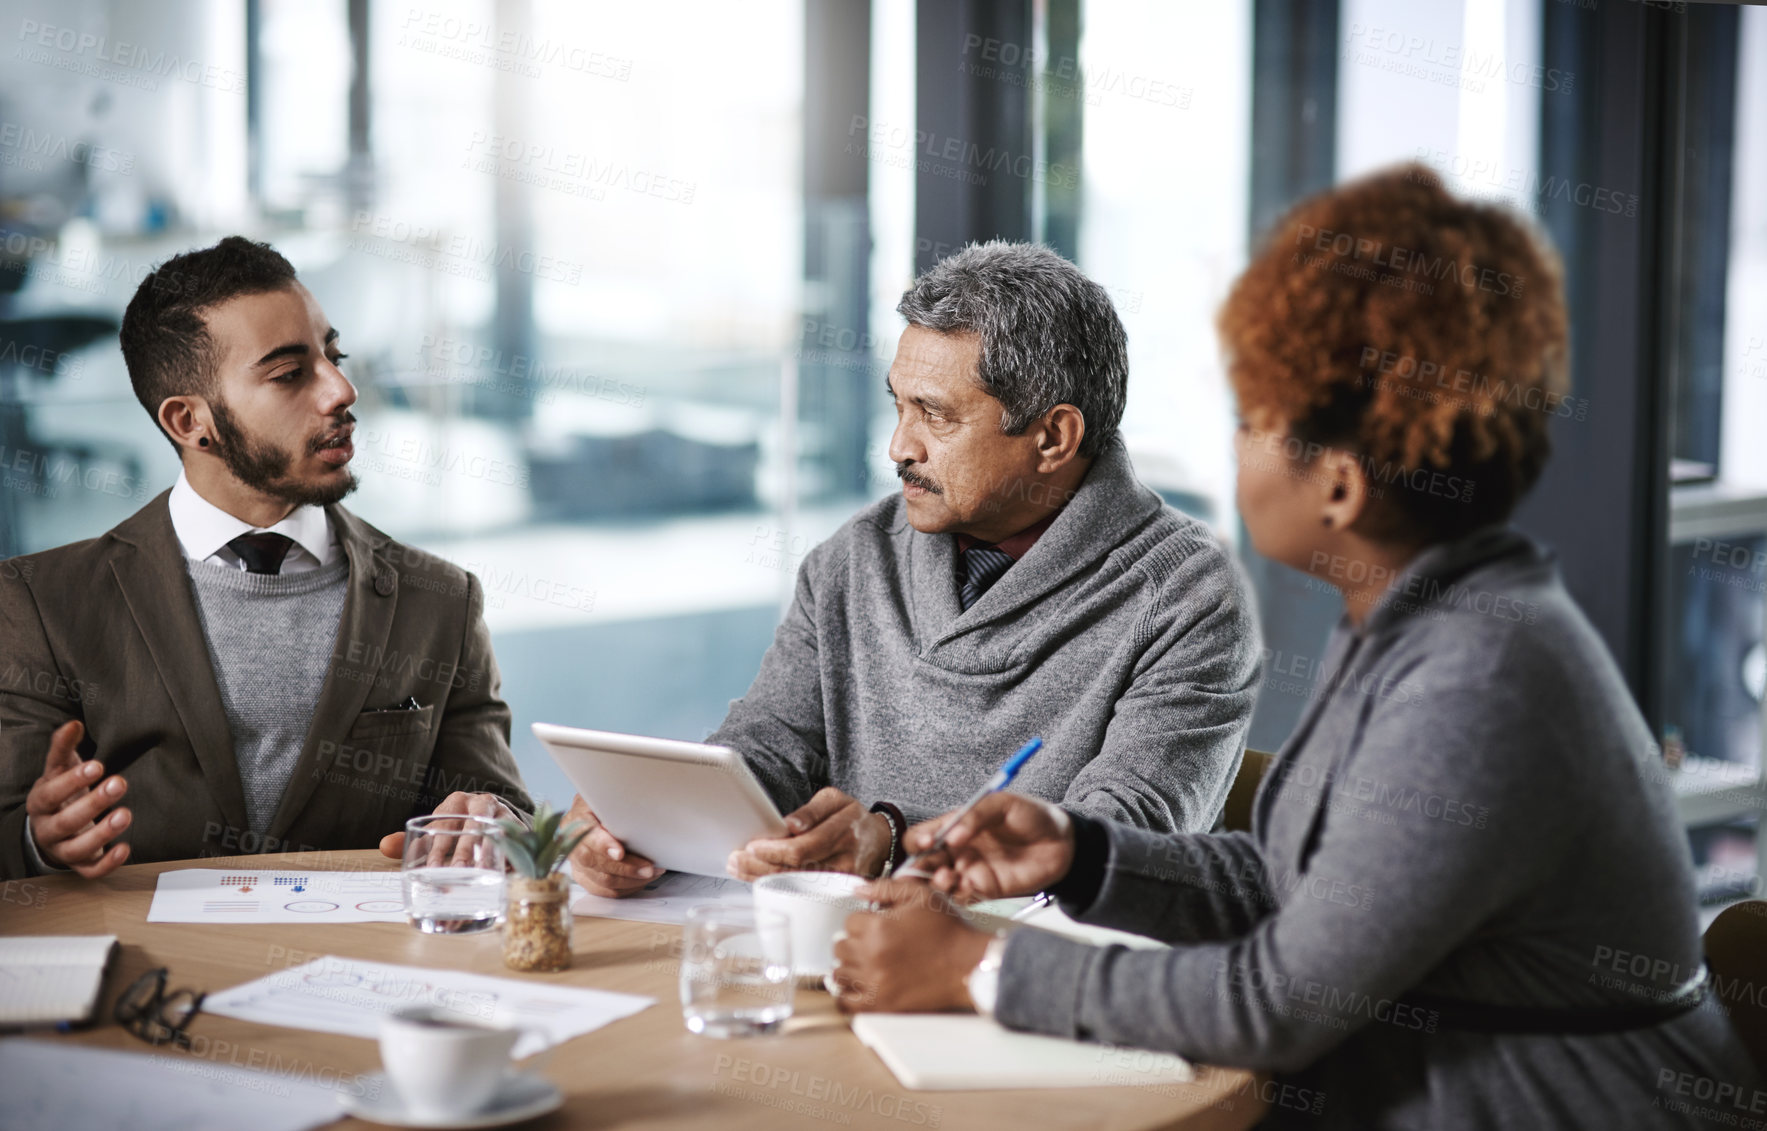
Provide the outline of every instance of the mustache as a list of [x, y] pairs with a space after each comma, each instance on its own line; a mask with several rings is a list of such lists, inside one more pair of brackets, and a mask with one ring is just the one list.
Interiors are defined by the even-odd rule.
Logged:
[[895, 468], [897, 476], [906, 484], [920, 487], [934, 494], [943, 494], [943, 490], [936, 483], [919, 472], [915, 471], [911, 462], [907, 461], [896, 462]]
[[314, 453], [337, 446], [349, 438], [349, 434], [356, 422], [354, 415], [346, 409], [337, 420], [333, 428], [327, 432], [309, 441], [309, 451]]

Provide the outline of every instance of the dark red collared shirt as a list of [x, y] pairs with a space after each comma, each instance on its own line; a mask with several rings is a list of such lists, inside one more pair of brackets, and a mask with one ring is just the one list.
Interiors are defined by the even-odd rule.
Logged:
[[[1062, 511], [1057, 510], [1036, 523], [989, 547], [1000, 550], [1016, 561], [1020, 559], [1050, 527]], [[988, 547], [988, 545], [965, 533], [958, 533], [956, 537], [959, 556], [978, 546]]]

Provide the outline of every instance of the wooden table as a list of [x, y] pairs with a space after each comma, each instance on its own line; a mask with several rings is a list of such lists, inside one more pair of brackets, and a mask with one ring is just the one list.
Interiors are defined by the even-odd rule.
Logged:
[[[500, 934], [430, 937], [401, 924], [224, 926], [145, 922], [158, 873], [176, 867], [389, 871], [398, 865], [371, 850], [237, 857], [128, 866], [97, 882], [57, 875], [0, 884], [0, 935], [116, 934], [121, 948], [105, 987], [99, 1026], [43, 1039], [146, 1053], [151, 1048], [110, 1020], [114, 996], [146, 970], [166, 965], [170, 987], [217, 991], [327, 955], [459, 970], [654, 996], [654, 1007], [557, 1047], [543, 1071], [567, 1093], [563, 1109], [528, 1126], [538, 1129], [635, 1127], [772, 1129], [784, 1127], [1205, 1129], [1224, 1131], [1249, 1127], [1262, 1116], [1261, 1079], [1245, 1071], [1200, 1069], [1195, 1084], [1003, 1092], [910, 1092], [853, 1036], [826, 993], [801, 990], [789, 1029], [777, 1037], [730, 1041], [695, 1037], [683, 1028], [676, 987], [680, 929], [582, 916], [574, 921], [574, 967], [558, 975], [519, 975], [501, 966]], [[197, 1057], [222, 1066], [280, 1071], [342, 1090], [381, 1067], [376, 1042], [201, 1014], [191, 1026], [192, 1048], [185, 1053], [165, 1045], [161, 1054]], [[1101, 1048], [1101, 1078], [1134, 1071], [1133, 1063]]]

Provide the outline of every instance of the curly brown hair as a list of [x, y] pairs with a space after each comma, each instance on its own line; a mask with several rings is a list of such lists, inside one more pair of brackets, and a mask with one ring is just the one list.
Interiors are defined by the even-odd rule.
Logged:
[[1548, 419], [1576, 411], [1568, 396], [1567, 323], [1559, 258], [1541, 235], [1503, 208], [1457, 199], [1424, 165], [1408, 164], [1374, 174], [1303, 201], [1275, 225], [1229, 294], [1217, 318], [1231, 381], [1243, 412], [1267, 410], [1298, 440], [1355, 451], [1376, 483], [1378, 502], [1367, 531], [1371, 536], [1440, 541], [1506, 518], [1538, 477], [1550, 452]]

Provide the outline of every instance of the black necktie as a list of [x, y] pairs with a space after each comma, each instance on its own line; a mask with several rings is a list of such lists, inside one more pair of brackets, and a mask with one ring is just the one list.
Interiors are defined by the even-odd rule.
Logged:
[[1010, 555], [994, 547], [976, 546], [964, 552], [965, 580], [960, 592], [960, 603], [963, 610], [967, 611], [1015, 561]]
[[230, 541], [227, 545], [245, 564], [248, 572], [255, 574], [278, 574], [284, 559], [293, 544], [293, 540], [283, 535], [265, 532], [242, 535]]

